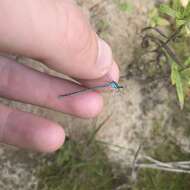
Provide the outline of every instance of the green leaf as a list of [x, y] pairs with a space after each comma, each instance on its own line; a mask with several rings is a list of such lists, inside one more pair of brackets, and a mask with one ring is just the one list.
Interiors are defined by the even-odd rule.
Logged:
[[182, 71], [181, 72], [182, 77], [188, 79], [190, 79], [190, 68], [188, 68]]
[[159, 13], [157, 8], [153, 8], [149, 13], [148, 17], [152, 18], [160, 16], [159, 15]]
[[149, 13], [148, 17], [149, 17], [151, 25], [151, 26], [155, 27], [156, 26], [169, 26], [170, 24], [170, 22], [166, 19], [160, 16], [157, 8], [153, 8]]
[[185, 34], [188, 38], [190, 35], [190, 28], [188, 26], [185, 26], [184, 30], [185, 28], [185, 33], [187, 34]]
[[187, 23], [186, 22], [185, 20], [177, 19], [176, 18], [176, 23], [177, 27], [179, 27]]
[[188, 68], [187, 68], [182, 71], [181, 72], [181, 77], [183, 81], [183, 84], [185, 84], [189, 90], [190, 84], [190, 67]]
[[160, 12], [172, 17], [172, 18], [176, 18], [177, 14], [177, 12], [168, 5], [162, 4], [160, 6]]
[[172, 73], [171, 75], [172, 85], [175, 85], [176, 87], [176, 89], [180, 105], [181, 109], [183, 109], [184, 105], [185, 98], [184, 93], [183, 85], [182, 80], [180, 73], [178, 69], [178, 65], [176, 63], [172, 63]]
[[169, 26], [170, 24], [171, 23], [167, 20], [163, 18], [159, 17], [157, 17], [156, 20], [157, 25], [160, 26]]
[[149, 13], [148, 17], [149, 17], [150, 26], [155, 27], [157, 26], [157, 19], [159, 16], [158, 9], [157, 8], [153, 8]]
[[184, 98], [184, 93], [183, 86], [180, 74], [178, 73], [176, 80], [176, 88], [179, 100], [181, 109], [183, 109], [184, 105], [185, 97]]
[[175, 10], [179, 10], [177, 9], [181, 8], [181, 4], [179, 0], [172, 0], [172, 8]]
[[184, 63], [185, 66], [189, 66], [190, 64], [190, 56], [189, 56]]
[[181, 77], [183, 81], [183, 85], [184, 93], [187, 94], [189, 93], [190, 83], [190, 68], [186, 68], [188, 69], [184, 69], [184, 70], [179, 73], [181, 73]]
[[172, 85], [176, 85], [176, 72], [177, 68], [175, 63], [172, 63], [172, 69], [171, 67], [172, 72], [171, 75], [171, 79]]

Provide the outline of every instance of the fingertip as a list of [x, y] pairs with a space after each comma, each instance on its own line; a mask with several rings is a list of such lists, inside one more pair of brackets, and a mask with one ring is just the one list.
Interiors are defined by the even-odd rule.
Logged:
[[112, 67], [110, 69], [107, 75], [108, 78], [116, 82], [120, 81], [119, 80], [119, 74], [120, 76], [119, 68], [115, 61], [113, 61]]
[[93, 87], [97, 85], [101, 85], [106, 83], [109, 82], [113, 81], [118, 82], [119, 80], [119, 68], [115, 61], [113, 61], [113, 63], [111, 67], [107, 73], [102, 77], [97, 79], [91, 80], [80, 80], [80, 82], [84, 85], [88, 87]]
[[52, 153], [59, 149], [64, 143], [65, 139], [65, 134], [63, 128], [57, 124], [53, 123], [49, 124], [48, 124], [40, 130], [36, 131], [36, 135], [34, 135], [34, 142], [35, 146], [34, 149], [40, 152], [47, 153]]
[[71, 113], [85, 119], [93, 118], [97, 116], [102, 110], [103, 106], [103, 99], [101, 95], [99, 93], [95, 92], [90, 92], [90, 93], [78, 96], [79, 97], [73, 98], [73, 104], [71, 105], [74, 105], [72, 111], [71, 109]]

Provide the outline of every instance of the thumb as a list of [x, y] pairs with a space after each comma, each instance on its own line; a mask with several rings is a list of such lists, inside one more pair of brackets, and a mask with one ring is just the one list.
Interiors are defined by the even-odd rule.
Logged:
[[[33, 58], [42, 60], [47, 66], [72, 77], [83, 79], [93, 79], [98, 78], [106, 74], [109, 70], [113, 61], [112, 60], [112, 53], [110, 48], [103, 40], [99, 39], [80, 10], [74, 2], [70, 0], [23, 0], [17, 0], [13, 5], [12, 0], [0, 0], [0, 21], [1, 25], [0, 32], [0, 51], [2, 52], [19, 54]], [[4, 22], [5, 18], [7, 22]]]

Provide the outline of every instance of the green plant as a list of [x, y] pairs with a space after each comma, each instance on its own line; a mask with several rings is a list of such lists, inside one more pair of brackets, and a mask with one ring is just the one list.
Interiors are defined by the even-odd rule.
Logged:
[[161, 4], [159, 9], [162, 14], [169, 16], [172, 20], [172, 21], [177, 27], [184, 26], [184, 33], [185, 35], [189, 35], [190, 33], [190, 3], [188, 3], [186, 7], [183, 7], [180, 0], [173, 0], [169, 3], [171, 4]]
[[[157, 53], [156, 61], [158, 64], [163, 63], [162, 57], [165, 56], [165, 62], [170, 65], [171, 77], [171, 82], [176, 88], [178, 98], [180, 103], [180, 107], [182, 108], [184, 107], [185, 99], [189, 95], [190, 89], [190, 48], [183, 49], [179, 47], [189, 46], [188, 44], [190, 40], [190, 2], [185, 6], [183, 6], [180, 0], [172, 0], [167, 4], [162, 4], [157, 8], [154, 9], [149, 16], [150, 16], [150, 25], [153, 26], [148, 28], [149, 30], [152, 29], [157, 32], [158, 35], [154, 36], [155, 35], [146, 35], [143, 39], [143, 44], [145, 44], [145, 48], [150, 41], [154, 43], [157, 47], [151, 52]], [[163, 30], [168, 31], [172, 35], [166, 35], [157, 28], [154, 28], [162, 26]]]
[[54, 155], [50, 164], [43, 167], [40, 172], [40, 180], [39, 189], [56, 190], [105, 190], [112, 189], [114, 185], [113, 183], [114, 179], [110, 162], [109, 162], [105, 153], [102, 145], [98, 144], [98, 142], [94, 142], [90, 144], [83, 142], [77, 142], [70, 139], [59, 152], [55, 155]]
[[157, 9], [156, 7], [152, 9], [149, 13], [150, 26], [152, 27], [161, 26], [168, 26], [170, 24], [168, 20], [160, 16], [160, 11], [159, 13], [158, 7]]

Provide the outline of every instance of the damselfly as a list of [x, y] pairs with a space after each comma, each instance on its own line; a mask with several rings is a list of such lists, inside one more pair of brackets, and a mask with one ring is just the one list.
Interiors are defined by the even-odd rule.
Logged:
[[62, 98], [75, 95], [88, 92], [90, 91], [102, 89], [107, 88], [111, 87], [110, 88], [115, 90], [116, 89], [120, 89], [125, 87], [119, 85], [117, 82], [113, 81], [111, 82], [105, 83], [105, 84], [92, 87], [83, 89], [78, 91], [67, 93], [63, 95], [61, 95], [60, 94], [59, 99], [63, 99]]

